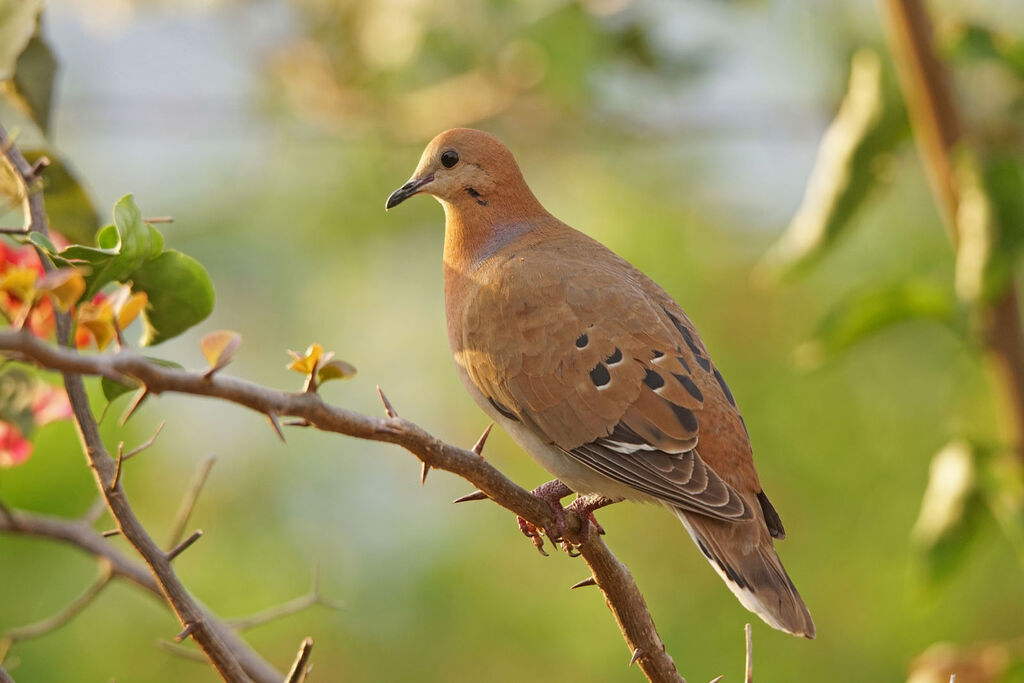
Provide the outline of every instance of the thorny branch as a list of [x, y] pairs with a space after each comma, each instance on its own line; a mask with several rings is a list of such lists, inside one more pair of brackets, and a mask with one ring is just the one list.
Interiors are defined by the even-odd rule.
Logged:
[[[95, 557], [108, 568], [112, 578], [122, 579], [134, 584], [152, 595], [166, 605], [166, 599], [160, 585], [154, 577], [149, 567], [127, 556], [110, 543], [86, 521], [81, 519], [68, 519], [40, 514], [9, 510], [4, 514], [0, 514], [0, 532], [53, 540], [67, 544]], [[284, 677], [260, 658], [237, 634], [232, 628], [215, 616], [203, 605], [197, 604], [207, 622], [227, 648], [235, 653], [245, 671], [256, 681], [271, 683], [279, 683]]]
[[[184, 587], [171, 566], [171, 559], [153, 540], [136, 516], [117, 475], [118, 468], [102, 441], [81, 376], [71, 371], [64, 371], [64, 382], [85, 456], [96, 480], [97, 487], [103, 496], [121, 532], [146, 561], [160, 585], [161, 590], [182, 624], [191, 634], [221, 676], [227, 681], [244, 683], [252, 677], [258, 680], [280, 680], [280, 675], [239, 640], [234, 645], [243, 645], [244, 652], [229, 648], [220, 637], [219, 630]], [[30, 165], [0, 125], [0, 153], [21, 184], [26, 233], [36, 232], [48, 237], [48, 226], [43, 195], [37, 181], [45, 164]], [[62, 346], [68, 346], [71, 335], [70, 316], [63, 313], [56, 315], [57, 339]], [[48, 272], [54, 267], [42, 251], [38, 251], [41, 262]], [[246, 669], [239, 663], [245, 658], [252, 668]]]
[[[53, 346], [22, 331], [1, 331], [0, 350], [60, 372], [107, 377], [121, 381], [130, 378], [142, 385], [152, 396], [172, 392], [217, 398], [241, 405], [263, 414], [293, 418], [323, 431], [400, 445], [432, 468], [452, 472], [467, 480], [490, 499], [543, 529], [557, 528], [554, 513], [548, 505], [511, 481], [474, 451], [444, 443], [417, 425], [397, 415], [393, 407], [385, 403], [392, 417], [372, 417], [327, 404], [316, 393], [279, 391], [221, 374], [206, 377], [203, 373], [168, 368], [154, 364], [130, 350], [107, 355], [85, 356]], [[567, 515], [567, 540], [578, 547], [617, 621], [631, 653], [650, 681], [679, 683], [682, 679], [658, 634], [644, 599], [627, 568], [615, 557], [589, 524], [587, 537], [581, 537], [578, 521], [574, 515]]]

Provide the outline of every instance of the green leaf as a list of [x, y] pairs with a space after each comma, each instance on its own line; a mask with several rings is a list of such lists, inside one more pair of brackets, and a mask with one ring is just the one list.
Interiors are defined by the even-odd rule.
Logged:
[[1024, 42], [1008, 34], [997, 32], [979, 24], [967, 22], [955, 25], [948, 31], [943, 44], [943, 51], [949, 59], [963, 63], [982, 60], [993, 60], [1003, 65], [1019, 78], [1024, 79]]
[[154, 345], [178, 335], [206, 318], [212, 311], [215, 297], [212, 283], [205, 268], [193, 258], [175, 250], [168, 250], [155, 259], [148, 261], [133, 274], [133, 290], [146, 292], [149, 298], [149, 305], [144, 313], [144, 331], [140, 342], [143, 346]]
[[51, 255], [55, 255], [58, 251], [56, 247], [48, 237], [42, 233], [33, 231], [27, 235], [26, 240], [29, 243], [40, 248]]
[[37, 18], [44, 4], [43, 0], [0, 0], [0, 80], [9, 80], [14, 77], [18, 58], [36, 31]]
[[956, 217], [958, 237], [955, 276], [957, 293], [966, 302], [991, 301], [999, 297], [1010, 283], [1016, 258], [1024, 246], [1024, 172], [1019, 158], [1012, 154], [1000, 152], [981, 157], [964, 148], [954, 156], [954, 176], [960, 200]]
[[[103, 376], [101, 380], [101, 385], [102, 391], [108, 403], [112, 403], [117, 398], [124, 394], [132, 392], [138, 389], [140, 385], [122, 383]], [[183, 369], [183, 366], [173, 361], [148, 356], [145, 358], [155, 364], [165, 367], [179, 369]]]
[[134, 198], [129, 194], [118, 201], [114, 208], [114, 226], [105, 226], [97, 235], [98, 247], [70, 246], [60, 254], [65, 259], [87, 265], [92, 269], [87, 279], [87, 288], [84, 298], [91, 299], [106, 283], [127, 281], [152, 254], [163, 247], [162, 236], [151, 226], [143, 222]]
[[878, 53], [868, 49], [860, 49], [853, 56], [848, 89], [837, 114], [825, 134], [801, 204], [785, 233], [763, 258], [754, 276], [769, 281], [799, 273], [820, 258], [845, 230], [871, 190], [878, 184], [888, 157], [909, 134], [909, 123], [897, 88]]
[[1010, 541], [1015, 550], [1022, 568], [1024, 570], [1024, 467], [1015, 451], [1003, 451], [990, 454], [979, 459], [979, 480], [981, 493], [989, 511], [1006, 538]]
[[49, 134], [49, 128], [54, 81], [57, 65], [56, 59], [48, 46], [39, 35], [37, 30], [18, 58], [13, 83], [16, 92], [22, 103], [23, 107], [44, 133]]
[[805, 367], [812, 368], [844, 351], [869, 336], [897, 323], [912, 320], [931, 320], [941, 322], [958, 331], [958, 323], [956, 302], [950, 290], [928, 281], [912, 280], [858, 291], [842, 302], [823, 319], [811, 339], [796, 350], [798, 362]]
[[918, 564], [927, 583], [933, 586], [947, 579], [963, 566], [970, 545], [984, 523], [990, 519], [980, 493], [977, 470], [978, 454], [974, 445], [964, 442], [953, 442], [941, 450], [933, 459], [929, 469], [929, 478], [918, 517], [912, 532], [912, 540], [918, 554]]

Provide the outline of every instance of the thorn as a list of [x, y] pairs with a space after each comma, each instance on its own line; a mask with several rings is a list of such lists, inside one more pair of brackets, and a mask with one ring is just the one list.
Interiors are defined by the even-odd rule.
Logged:
[[398, 416], [391, 403], [385, 395], [382, 390], [378, 384], [377, 391], [379, 396], [384, 406], [385, 410], [386, 416], [390, 418], [397, 418]]
[[169, 551], [166, 556], [167, 561], [169, 562], [173, 560], [198, 540], [202, 537], [203, 533], [202, 529], [197, 529], [187, 538]]
[[121, 533], [119, 529], [112, 529], [101, 532], [101, 535], [105, 538], [107, 538], [119, 535]]
[[[122, 456], [124, 460], [132, 458], [153, 445], [166, 425], [166, 421], [164, 420], [159, 423], [154, 432], [149, 438], [138, 446]], [[119, 445], [119, 457], [121, 447]]]
[[477, 490], [472, 493], [466, 495], [456, 499], [451, 502], [455, 503], [459, 503], [473, 501], [484, 500], [489, 498], [485, 492]]
[[423, 462], [421, 470], [421, 486], [425, 484], [426, 478], [431, 469], [431, 465], [427, 462]]
[[192, 623], [187, 623], [181, 632], [174, 636], [174, 641], [179, 643], [183, 641], [192, 635], [195, 625]]
[[710, 681], [709, 683], [718, 683], [724, 679], [724, 675], [720, 675]]
[[286, 439], [279, 422], [277, 416], [274, 412], [267, 412], [266, 414], [268, 419], [282, 442], [282, 443], [286, 443]]
[[572, 585], [570, 588], [572, 590], [579, 588], [598, 585], [597, 584], [596, 580], [592, 575]]
[[495, 423], [491, 422], [485, 429], [474, 445], [471, 450], [476, 454], [482, 458], [482, 451], [486, 441]]
[[174, 222], [174, 218], [171, 216], [155, 216], [151, 217], [147, 217], [143, 218], [143, 221], [151, 224], [156, 223], [170, 223]]
[[135, 394], [131, 402], [120, 419], [120, 425], [123, 427], [149, 395], [149, 391], [147, 387], [141, 387]]
[[124, 458], [124, 443], [123, 441], [118, 444], [118, 456], [116, 462], [115, 472], [112, 480], [108, 488], [111, 493], [117, 488], [121, 476], [122, 466]]
[[49, 158], [45, 156], [41, 156], [33, 165], [31, 171], [32, 177], [38, 177], [41, 172], [51, 164], [51, 162]]
[[643, 652], [641, 648], [637, 647], [633, 652], [630, 660], [628, 666], [632, 667], [631, 666], [640, 659], [641, 656], [643, 656]]

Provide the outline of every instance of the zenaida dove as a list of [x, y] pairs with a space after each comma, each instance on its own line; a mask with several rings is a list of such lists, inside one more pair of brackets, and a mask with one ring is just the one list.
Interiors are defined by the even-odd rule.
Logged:
[[418, 193], [436, 197], [445, 210], [444, 283], [449, 340], [459, 375], [476, 403], [557, 479], [535, 491], [553, 504], [572, 491], [592, 501], [577, 509], [585, 523], [594, 507], [623, 499], [661, 503], [676, 515], [713, 566], [742, 604], [776, 629], [812, 639], [815, 631], [811, 616], [774, 550], [773, 539], [785, 537], [781, 520], [759, 484], [748, 434], [733, 397], [691, 321], [676, 302], [656, 283], [608, 248], [550, 215], [530, 191], [512, 154], [496, 137], [481, 131], [457, 128], [441, 133], [428, 144], [410, 181], [394, 192], [385, 203], [388, 209]]

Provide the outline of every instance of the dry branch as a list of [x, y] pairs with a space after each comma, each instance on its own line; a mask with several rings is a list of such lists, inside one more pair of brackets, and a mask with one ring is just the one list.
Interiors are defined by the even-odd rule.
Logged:
[[[39, 514], [11, 510], [8, 515], [0, 515], [0, 532], [52, 540], [70, 545], [106, 563], [113, 577], [129, 581], [152, 595], [166, 605], [166, 600], [159, 584], [145, 565], [128, 557], [109, 542], [86, 522]], [[226, 624], [200, 604], [199, 609], [203, 611], [205, 620], [216, 633], [221, 641], [236, 654], [244, 670], [255, 682], [278, 683], [283, 679], [282, 675], [262, 659]]]
[[[0, 349], [49, 369], [67, 373], [133, 379], [143, 385], [151, 395], [172, 392], [217, 398], [249, 408], [260, 413], [295, 418], [323, 431], [400, 445], [432, 468], [452, 472], [464, 478], [497, 503], [541, 528], [557, 528], [554, 513], [547, 504], [517, 485], [473, 451], [446, 444], [410, 421], [399, 417], [392, 406], [389, 411], [396, 417], [372, 417], [327, 404], [316, 393], [279, 391], [223, 374], [207, 377], [200, 373], [160, 366], [129, 350], [107, 355], [84, 356], [69, 350], [55, 347], [24, 332], [4, 331], [0, 333]], [[578, 518], [567, 514], [567, 539], [579, 548], [617, 621], [631, 653], [640, 650], [637, 663], [651, 681], [683, 681], [656, 630], [647, 606], [629, 571], [612, 553], [596, 533], [581, 538]]]
[[[185, 588], [173, 570], [167, 556], [153, 540], [135, 515], [117, 475], [117, 464], [107, 451], [102, 441], [81, 376], [65, 370], [63, 378], [85, 456], [92, 471], [98, 488], [113, 516], [121, 533], [142, 556], [158, 581], [162, 592], [184, 627], [191, 629], [197, 642], [222, 677], [227, 681], [244, 683], [251, 680], [239, 662], [249, 653], [258, 659], [243, 643], [246, 653], [239, 653], [226, 646], [218, 631]], [[30, 165], [0, 125], [0, 148], [2, 155], [21, 185], [26, 232], [36, 232], [48, 237], [49, 232], [43, 194], [37, 182], [39, 173], [47, 164]], [[55, 315], [58, 343], [69, 347], [71, 334], [70, 318], [65, 312]], [[45, 271], [50, 272], [54, 267], [43, 251], [36, 249]], [[258, 673], [265, 674], [273, 668], [264, 663]]]

